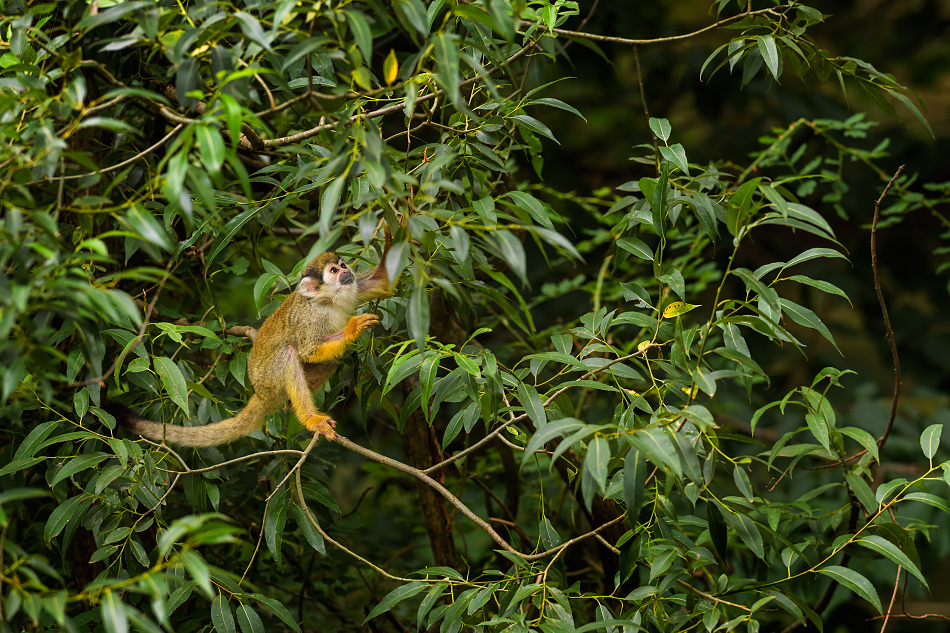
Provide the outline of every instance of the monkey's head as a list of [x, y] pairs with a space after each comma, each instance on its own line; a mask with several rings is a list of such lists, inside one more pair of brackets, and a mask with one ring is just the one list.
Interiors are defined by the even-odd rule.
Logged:
[[333, 299], [340, 295], [348, 295], [356, 292], [355, 276], [349, 266], [334, 252], [327, 252], [318, 256], [309, 263], [306, 268], [297, 289], [305, 297]]

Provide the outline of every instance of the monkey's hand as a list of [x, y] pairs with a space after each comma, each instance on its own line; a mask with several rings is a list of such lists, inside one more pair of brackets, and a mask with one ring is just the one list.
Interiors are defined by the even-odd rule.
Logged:
[[351, 317], [344, 331], [346, 335], [343, 337], [349, 341], [357, 339], [364, 331], [371, 328], [380, 323], [379, 316], [374, 314], [363, 314]]
[[335, 430], [336, 422], [330, 416], [319, 414], [311, 417], [303, 422], [304, 426], [313, 433], [322, 435], [332, 441], [336, 436]]
[[335, 360], [342, 356], [347, 345], [354, 341], [367, 329], [379, 324], [379, 317], [374, 314], [365, 314], [351, 317], [346, 327], [338, 332], [326, 336], [314, 352], [302, 357], [303, 362], [316, 363]]

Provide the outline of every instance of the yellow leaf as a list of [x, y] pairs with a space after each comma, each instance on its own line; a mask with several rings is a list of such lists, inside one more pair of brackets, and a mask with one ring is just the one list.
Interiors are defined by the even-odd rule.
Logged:
[[670, 318], [682, 315], [700, 306], [695, 304], [690, 304], [678, 301], [669, 304], [663, 311], [663, 318]]
[[384, 61], [384, 78], [387, 85], [391, 85], [396, 80], [398, 73], [398, 62], [394, 51], [392, 48]]
[[638, 351], [642, 351], [651, 344], [650, 341], [641, 341], [638, 345], [637, 347]]

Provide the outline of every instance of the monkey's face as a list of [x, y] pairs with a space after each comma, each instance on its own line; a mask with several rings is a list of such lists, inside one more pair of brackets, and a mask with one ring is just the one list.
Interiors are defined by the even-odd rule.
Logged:
[[356, 290], [355, 277], [351, 269], [339, 256], [332, 252], [322, 254], [313, 260], [307, 267], [298, 287], [298, 291], [305, 296], [313, 298], [321, 298], [331, 300], [354, 293]]
[[337, 261], [326, 264], [323, 270], [322, 277], [325, 284], [336, 285], [341, 287], [353, 284], [355, 278], [352, 271], [342, 259], [338, 259]]

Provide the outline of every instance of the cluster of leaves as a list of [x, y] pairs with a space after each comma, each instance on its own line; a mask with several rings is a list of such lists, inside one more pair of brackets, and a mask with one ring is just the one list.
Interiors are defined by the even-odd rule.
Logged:
[[[557, 32], [579, 9], [570, 0], [299, 3], [277, 0], [241, 7], [218, 3], [73, 2], [11, 4], [1, 20], [0, 89], [0, 285], [0, 405], [8, 441], [0, 450], [0, 619], [23, 629], [126, 630], [300, 630], [411, 618], [421, 627], [457, 630], [756, 629], [765, 621], [822, 623], [815, 590], [842, 584], [881, 610], [874, 579], [858, 562], [891, 560], [926, 585], [913, 535], [930, 529], [924, 520], [896, 515], [903, 506], [923, 504], [950, 511], [938, 488], [949, 483], [946, 463], [935, 462], [942, 427], [930, 425], [919, 438], [928, 463], [919, 476], [871, 485], [884, 443], [831, 403], [848, 370], [828, 367], [775, 402], [761, 349], [837, 350], [831, 331], [809, 306], [808, 288], [847, 300], [845, 292], [805, 267], [841, 257], [831, 225], [810, 200], [837, 203], [846, 186], [834, 166], [849, 157], [874, 164], [885, 148], [861, 151], [847, 141], [866, 132], [866, 121], [800, 121], [775, 136], [744, 170], [691, 163], [666, 118], [648, 120], [655, 143], [636, 146], [641, 177], [588, 200], [530, 182], [524, 164], [542, 173], [547, 110], [580, 111], [544, 93], [526, 60], [557, 60], [566, 39]], [[315, 399], [338, 418], [343, 435], [385, 438], [386, 456], [347, 441], [316, 449], [289, 414], [277, 413], [246, 441], [188, 453], [127, 436], [103, 408], [105, 392], [152, 419], [187, 425], [220, 421], [247, 401], [248, 324], [273, 312], [312, 255], [334, 246], [343, 256], [376, 265], [382, 226], [396, 237], [384, 263], [400, 289], [374, 307], [384, 320]], [[742, 35], [727, 47], [730, 63], [764, 64], [777, 80], [785, 57], [797, 73], [820, 57], [842, 74], [859, 70], [803, 43], [819, 12], [796, 4], [734, 16]], [[777, 232], [804, 243], [799, 255], [751, 268], [738, 265], [752, 238]], [[902, 211], [927, 207], [902, 180]], [[573, 308], [558, 321], [548, 308], [568, 295]], [[824, 146], [797, 140], [796, 128], [817, 130]], [[570, 276], [587, 255], [595, 273]], [[586, 227], [586, 239], [570, 239], [572, 221]], [[421, 482], [417, 489], [402, 487], [399, 471]], [[894, 94], [876, 74], [869, 90]], [[776, 437], [764, 447], [754, 442], [764, 429]], [[557, 198], [576, 203], [556, 212]]]

